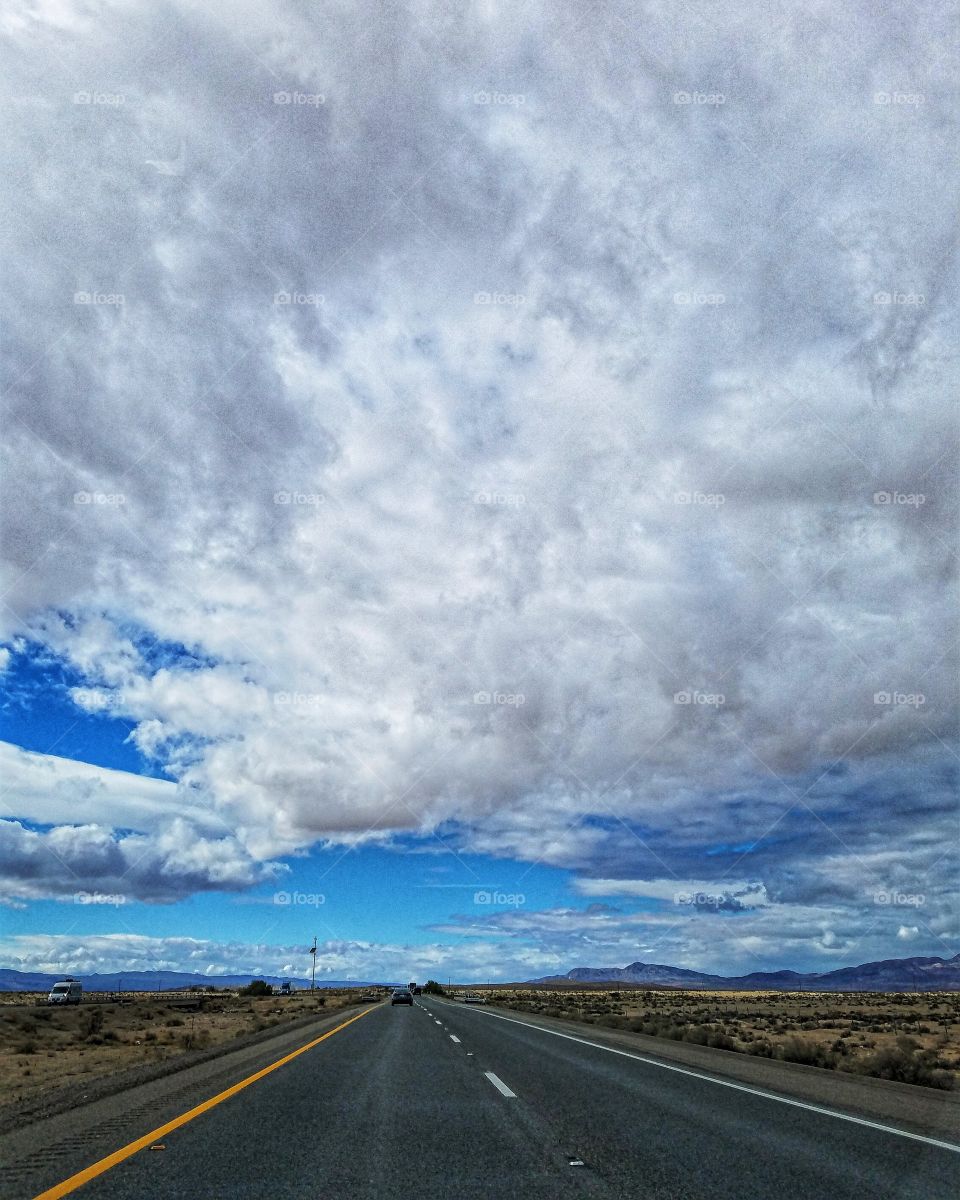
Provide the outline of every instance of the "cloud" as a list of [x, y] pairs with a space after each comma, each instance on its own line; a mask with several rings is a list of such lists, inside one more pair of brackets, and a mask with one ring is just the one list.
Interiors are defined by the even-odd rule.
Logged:
[[37, 822], [52, 824], [96, 818], [107, 824], [147, 831], [155, 829], [169, 818], [179, 816], [209, 824], [222, 825], [196, 792], [190, 793], [171, 781], [92, 765], [74, 760], [30, 752], [5, 742], [0, 742], [0, 775], [4, 783], [4, 804]]
[[[178, 818], [171, 818], [153, 835], [123, 834], [100, 825], [61, 825], [39, 832], [26, 828], [18, 821], [0, 820], [0, 875], [5, 902], [47, 898], [72, 899], [76, 904], [149, 902], [170, 904], [192, 893], [217, 890], [230, 891], [245, 888], [276, 873], [279, 868], [256, 864], [235, 837], [204, 837], [195, 826]], [[110, 900], [90, 900], [91, 896], [107, 896]]]
[[[896, 954], [903, 910], [876, 905], [869, 913], [851, 905], [767, 905], [753, 909], [728, 905], [664, 905], [652, 911], [624, 911], [604, 905], [542, 909], [503, 902], [500, 908], [482, 904], [429, 927], [429, 932], [458, 940], [458, 945], [499, 942], [506, 957], [531, 949], [560, 963], [555, 973], [564, 973], [574, 966], [622, 966], [635, 961], [670, 965], [728, 975], [782, 969], [825, 969], [880, 959]], [[937, 918], [931, 923], [927, 913], [909, 936], [916, 944], [911, 952], [950, 957], [956, 937], [956, 919]]]
[[192, 892], [243, 888], [277, 873], [278, 865], [254, 860], [242, 844], [196, 791], [185, 789], [172, 782], [26, 751], [0, 742], [0, 775], [4, 783], [4, 803], [11, 812], [13, 806], [43, 828], [31, 829], [18, 820], [0, 820], [0, 892], [7, 901], [95, 894], [121, 895], [121, 903], [143, 900], [169, 904]]
[[[955, 466], [954, 149], [943, 16], [852, 7], [812, 19], [799, 10], [655, 15], [604, 3], [584, 23], [546, 6], [520, 18], [353, 10], [321, 25], [295, 6], [246, 5], [243, 40], [219, 17], [131, 4], [118, 23], [40, 14], [11, 29], [10, 79], [18, 116], [3, 168], [24, 251], [10, 249], [2, 371], [8, 406], [4, 549], [10, 586], [5, 636], [28, 637], [81, 672], [77, 708], [128, 719], [134, 743], [176, 779], [180, 790], [130, 795], [135, 810], [202, 801], [231, 833], [169, 885], [242, 880], [259, 864], [316, 843], [451, 828], [466, 849], [575, 869], [587, 880], [755, 882], [778, 907], [868, 903], [879, 872], [915, 874], [931, 896], [946, 882], [937, 847], [947, 819], [956, 635], [952, 581]], [[126, 798], [90, 781], [90, 821], [119, 829]], [[63, 809], [25, 776], [14, 816], [34, 820]], [[200, 656], [157, 667], [131, 628]], [[876, 102], [902, 90], [924, 103]], [[29, 836], [12, 847], [33, 862]]]
[[763, 883], [727, 882], [720, 886], [708, 880], [620, 880], [582, 878], [574, 880], [574, 888], [584, 896], [631, 896], [667, 901], [673, 904], [691, 906], [694, 911], [713, 910], [726, 910], [737, 911], [764, 906], [769, 903]]
[[[264, 944], [215, 941], [185, 937], [151, 937], [129, 933], [78, 936], [53, 934], [15, 935], [0, 942], [2, 960], [16, 970], [58, 973], [81, 973], [147, 971], [183, 971], [207, 974], [215, 984], [218, 976], [229, 974], [287, 974], [309, 978], [309, 953], [305, 944]], [[437, 943], [411, 945], [328, 939], [318, 944], [317, 979], [424, 980], [450, 968], [461, 978], [477, 980], [511, 975], [519, 979], [555, 964], [550, 957], [530, 947], [505, 958], [502, 946], [495, 944], [461, 946], [453, 956], [448, 945]]]
[[[581, 909], [566, 905], [543, 909], [512, 907], [458, 915], [427, 930], [428, 939], [393, 943], [331, 936], [318, 945], [317, 978], [487, 980], [516, 981], [565, 972], [574, 966], [621, 966], [637, 960], [728, 974], [777, 969], [828, 969], [888, 957], [898, 938], [914, 942], [911, 952], [949, 957], [951, 942], [922, 928], [898, 936], [901, 926], [892, 910], [878, 912], [868, 926], [857, 914], [819, 906], [768, 907], [747, 913], [707, 912], [699, 916], [669, 912], [626, 912], [601, 903]], [[143, 970], [196, 971], [214, 976], [233, 973], [308, 974], [307, 945], [291, 937], [272, 942], [148, 936], [128, 931], [105, 934], [55, 933], [9, 935], [0, 941], [0, 959], [16, 970], [75, 973]], [[123, 906], [108, 909], [127, 919]]]

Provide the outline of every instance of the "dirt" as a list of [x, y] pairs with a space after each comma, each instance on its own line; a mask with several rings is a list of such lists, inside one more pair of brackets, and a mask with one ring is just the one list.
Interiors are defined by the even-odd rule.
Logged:
[[0, 996], [0, 1090], [5, 1107], [37, 1112], [44, 1107], [44, 1097], [69, 1089], [98, 1092], [97, 1082], [128, 1074], [135, 1080], [177, 1069], [180, 1060], [192, 1062], [267, 1031], [358, 1003], [358, 992], [325, 989], [321, 992], [258, 998], [221, 993], [203, 997], [199, 1011], [179, 1007], [178, 1002], [196, 1000], [184, 994], [126, 993], [122, 999], [89, 996], [78, 1006], [45, 1006], [45, 997], [30, 993], [6, 993]]
[[524, 1012], [568, 1019], [772, 1058], [945, 1089], [954, 1088], [960, 1075], [960, 993], [855, 993], [691, 991], [676, 989], [537, 989], [533, 988], [485, 989], [490, 1001]]

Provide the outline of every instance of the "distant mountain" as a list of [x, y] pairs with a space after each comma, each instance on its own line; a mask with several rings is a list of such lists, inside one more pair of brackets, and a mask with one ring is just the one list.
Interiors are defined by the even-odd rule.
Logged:
[[[637, 962], [623, 968], [575, 968], [564, 977], [550, 977], [551, 982], [564, 979], [574, 982], [591, 983], [607, 982], [644, 983], [683, 987], [701, 987], [722, 986], [722, 980], [720, 976], [670, 966]], [[535, 982], [546, 982], [549, 980], [539, 980]]]
[[[277, 987], [289, 977], [244, 974], [215, 976], [192, 973], [162, 972], [131, 972], [116, 973], [73, 974], [73, 978], [81, 982], [85, 991], [97, 992], [179, 990], [195, 985], [234, 988], [245, 986], [255, 979], [262, 979]], [[49, 991], [53, 984], [63, 979], [65, 975], [24, 972], [0, 968], [0, 992], [21, 991]], [[371, 981], [323, 979], [316, 982], [317, 988], [383, 986]], [[290, 983], [297, 989], [310, 988], [309, 979], [290, 978]]]
[[685, 988], [744, 990], [764, 989], [838, 991], [905, 991], [960, 990], [960, 954], [946, 960], [938, 957], [920, 957], [886, 960], [842, 968], [823, 973], [799, 973], [794, 971], [756, 972], [744, 976], [728, 977], [659, 964], [634, 963], [622, 968], [574, 968], [565, 975], [543, 977], [528, 982], [548, 985], [614, 983]]

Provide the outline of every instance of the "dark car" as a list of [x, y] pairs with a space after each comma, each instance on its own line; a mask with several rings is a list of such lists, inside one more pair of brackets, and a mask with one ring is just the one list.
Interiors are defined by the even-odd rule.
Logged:
[[407, 989], [399, 989], [393, 992], [391, 999], [391, 1005], [404, 1004], [413, 1005], [413, 998], [411, 992]]

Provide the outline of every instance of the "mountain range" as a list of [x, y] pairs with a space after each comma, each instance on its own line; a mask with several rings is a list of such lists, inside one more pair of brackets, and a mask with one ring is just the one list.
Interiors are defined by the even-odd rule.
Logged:
[[[243, 974], [214, 976], [197, 973], [173, 972], [144, 972], [130, 971], [117, 973], [73, 974], [73, 978], [81, 982], [85, 991], [100, 992], [181, 990], [193, 986], [212, 986], [220, 988], [234, 988], [245, 986], [255, 979], [261, 979], [277, 987], [289, 977]], [[49, 991], [52, 985], [66, 977], [61, 975], [0, 969], [0, 991]], [[317, 988], [383, 986], [371, 981], [322, 979], [316, 982]], [[311, 987], [309, 979], [290, 978], [289, 982], [298, 990]]]
[[539, 985], [590, 984], [612, 983], [697, 989], [752, 990], [880, 991], [885, 992], [951, 990], [960, 990], [960, 954], [946, 960], [938, 957], [919, 957], [883, 960], [822, 972], [804, 973], [788, 970], [760, 972], [730, 977], [666, 965], [635, 962], [625, 967], [574, 968], [566, 974], [543, 977], [528, 982]]

